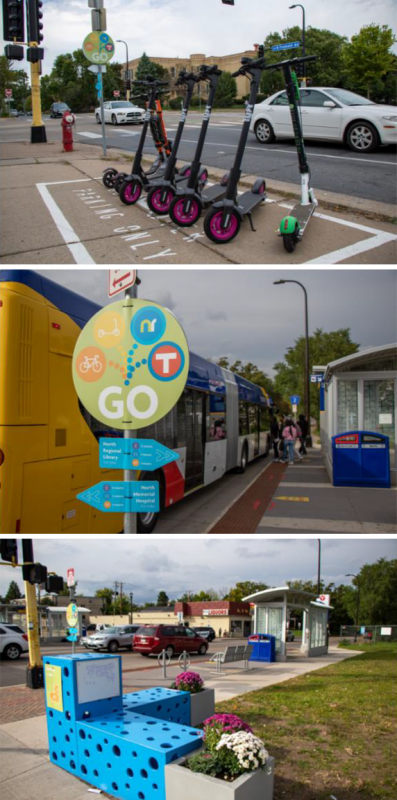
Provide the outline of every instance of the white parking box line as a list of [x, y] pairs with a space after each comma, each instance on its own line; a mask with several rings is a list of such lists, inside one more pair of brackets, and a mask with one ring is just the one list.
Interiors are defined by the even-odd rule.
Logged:
[[38, 190], [59, 232], [66, 244], [74, 259], [77, 264], [96, 264], [76, 233], [71, 226], [53, 198], [45, 184], [36, 184]]

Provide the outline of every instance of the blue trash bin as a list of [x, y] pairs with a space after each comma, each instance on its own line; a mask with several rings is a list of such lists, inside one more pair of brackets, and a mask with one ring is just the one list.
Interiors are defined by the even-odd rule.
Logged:
[[367, 431], [350, 431], [332, 437], [333, 465], [333, 486], [365, 486], [381, 488], [390, 488], [389, 438], [383, 434]]
[[267, 662], [274, 662], [276, 659], [276, 637], [270, 634], [255, 634], [249, 638], [248, 643], [253, 646], [253, 651], [249, 661]]

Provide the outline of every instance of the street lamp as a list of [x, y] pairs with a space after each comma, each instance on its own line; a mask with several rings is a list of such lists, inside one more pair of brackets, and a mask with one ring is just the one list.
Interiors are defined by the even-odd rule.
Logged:
[[318, 565], [317, 586], [317, 597], [319, 597], [321, 590], [321, 539], [318, 539]]
[[312, 447], [311, 427], [310, 406], [310, 376], [309, 372], [310, 368], [309, 364], [310, 360], [309, 355], [309, 339], [308, 316], [308, 301], [307, 292], [303, 284], [295, 280], [285, 280], [281, 279], [272, 283], [275, 285], [282, 285], [288, 283], [294, 283], [301, 287], [304, 293], [305, 307], [305, 413], [308, 423], [307, 447]]
[[128, 44], [123, 40], [116, 40], [116, 42], [125, 44], [126, 50], [126, 83], [127, 87], [126, 92], [126, 98], [128, 102], [130, 98], [130, 89], [128, 88], [129, 84], [129, 65], [128, 48]]
[[344, 576], [348, 577], [352, 577], [356, 579], [357, 591], [356, 613], [355, 628], [354, 643], [358, 642], [357, 641], [358, 617], [359, 619], [359, 600], [360, 596], [359, 591], [359, 583], [358, 576], [354, 574], [350, 573], [349, 573]]
[[130, 598], [130, 624], [134, 623], [133, 622], [133, 592], [130, 592], [129, 596]]
[[[299, 7], [302, 9], [302, 54], [303, 58], [306, 54], [305, 39], [306, 30], [305, 17], [305, 7], [301, 4], [294, 4], [289, 7], [289, 9], [293, 9]], [[302, 86], [306, 87], [306, 65], [303, 61], [302, 68]]]

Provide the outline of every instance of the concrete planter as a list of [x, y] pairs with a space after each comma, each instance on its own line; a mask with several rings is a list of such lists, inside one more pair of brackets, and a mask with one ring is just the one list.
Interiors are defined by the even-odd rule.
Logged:
[[198, 693], [190, 695], [191, 705], [191, 717], [190, 724], [192, 727], [196, 727], [202, 723], [206, 719], [214, 715], [215, 711], [215, 693], [214, 689], [205, 689]]
[[230, 783], [205, 775], [193, 772], [181, 766], [186, 761], [185, 757], [165, 766], [166, 800], [202, 800], [207, 797], [213, 800], [272, 800], [274, 783], [274, 758], [269, 756], [265, 768], [251, 773], [246, 773]]

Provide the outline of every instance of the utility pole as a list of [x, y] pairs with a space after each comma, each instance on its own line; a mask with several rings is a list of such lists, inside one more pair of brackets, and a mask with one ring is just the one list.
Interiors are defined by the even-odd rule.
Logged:
[[[26, 579], [29, 571], [29, 566], [26, 571], [23, 569], [24, 585], [26, 605], [26, 618], [28, 638], [29, 654], [29, 665], [27, 669], [27, 686], [31, 688], [42, 688], [44, 684], [43, 675], [43, 665], [40, 648], [40, 641], [39, 624], [35, 584]], [[22, 539], [23, 565], [34, 565], [33, 542], [31, 539]]]
[[120, 582], [120, 615], [124, 614], [123, 613], [123, 582]]
[[[138, 284], [140, 282], [136, 274], [136, 280], [133, 286], [128, 287], [125, 291], [124, 316], [126, 324], [126, 329], [129, 330], [131, 322], [133, 303], [132, 301], [138, 297]], [[137, 533], [137, 514], [130, 512], [124, 512], [124, 533], [135, 534]], [[137, 470], [126, 469], [124, 472], [124, 481], [136, 481], [138, 476]], [[136, 431], [130, 430], [124, 430], [124, 439], [131, 439], [136, 438]]]
[[133, 624], [133, 592], [130, 592], [129, 596], [130, 598], [130, 624]]
[[317, 588], [317, 597], [319, 597], [321, 589], [320, 590], [321, 580], [321, 539], [318, 539], [318, 567]]
[[44, 56], [44, 50], [40, 45], [43, 39], [42, 31], [43, 27], [42, 19], [43, 15], [42, 8], [43, 4], [42, 0], [28, 0], [27, 7], [28, 31], [28, 39], [27, 60], [31, 62], [31, 82], [32, 112], [31, 143], [47, 143], [46, 130], [42, 118], [40, 81], [41, 69], [41, 62]]

